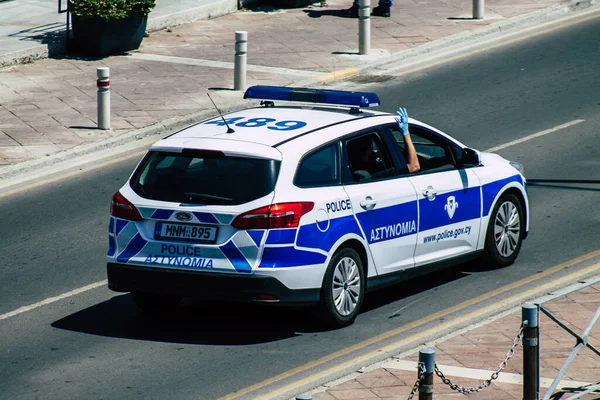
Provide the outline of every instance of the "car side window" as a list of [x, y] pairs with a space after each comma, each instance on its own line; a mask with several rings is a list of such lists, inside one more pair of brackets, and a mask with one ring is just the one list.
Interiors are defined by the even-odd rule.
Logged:
[[347, 140], [345, 144], [349, 169], [351, 176], [351, 181], [358, 182], [372, 181], [392, 177], [396, 175], [396, 170], [386, 147], [382, 139], [378, 133], [374, 132], [370, 132]]
[[[450, 170], [456, 168], [456, 159], [454, 154], [450, 151], [452, 144], [447, 142], [444, 138], [438, 136], [433, 133], [411, 125], [409, 129], [411, 138], [418, 156], [420, 167], [419, 173], [436, 172]], [[402, 154], [406, 157], [406, 151], [402, 134], [396, 126], [392, 132]]]
[[338, 160], [339, 160], [338, 142], [336, 142], [316, 150], [304, 157], [299, 164], [294, 180], [295, 185], [301, 187], [322, 186], [336, 184], [339, 182]]

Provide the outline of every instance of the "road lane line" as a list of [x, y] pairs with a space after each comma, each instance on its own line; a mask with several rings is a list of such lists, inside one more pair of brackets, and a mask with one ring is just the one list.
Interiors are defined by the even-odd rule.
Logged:
[[488, 152], [496, 152], [505, 148], [531, 140], [557, 131], [586, 121], [581, 119], [577, 119], [555, 127], [533, 134], [524, 137], [486, 150], [483, 151]]
[[[423, 331], [418, 332], [398, 341], [389, 344], [369, 352], [345, 362], [336, 364], [335, 366], [271, 391], [267, 395], [263, 395], [258, 397], [253, 397], [253, 400], [269, 400], [301, 388], [311, 383], [322, 379], [333, 374], [338, 373], [356, 366], [363, 365], [381, 354], [396, 352], [403, 346], [408, 345], [414, 342], [418, 342], [438, 332], [451, 329], [465, 325], [474, 319], [490, 313], [505, 306], [537, 296], [552, 288], [593, 272], [600, 272], [600, 262], [593, 265], [528, 290], [498, 301], [491, 305], [479, 309], [449, 321], [443, 322], [436, 326]], [[234, 397], [225, 397], [220, 399], [235, 399], [241, 395], [237, 392]]]
[[254, 391], [313, 368], [339, 357], [344, 356], [373, 344], [435, 320], [473, 305], [489, 298], [509, 291], [555, 273], [578, 263], [600, 256], [600, 249], [567, 261], [538, 274], [533, 275], [486, 293], [457, 305], [430, 315], [429, 316], [376, 336], [303, 365], [292, 369], [258, 383], [239, 390], [235, 392], [220, 398], [219, 400], [231, 400]]
[[63, 299], [74, 296], [101, 286], [107, 285], [107, 279], [102, 281], [96, 282], [79, 288], [63, 294], [53, 297], [48, 298], [42, 301], [26, 306], [21, 307], [13, 311], [0, 315], [0, 321], [35, 309], [43, 306], [48, 305]]
[[[182, 57], [145, 53], [133, 53], [128, 57], [139, 60], [165, 62], [170, 63], [218, 68], [229, 69], [234, 69], [235, 63]], [[273, 74], [312, 78], [322, 76], [323, 72], [308, 71], [304, 70], [265, 66], [248, 64], [246, 70], [252, 72], [271, 73]]]

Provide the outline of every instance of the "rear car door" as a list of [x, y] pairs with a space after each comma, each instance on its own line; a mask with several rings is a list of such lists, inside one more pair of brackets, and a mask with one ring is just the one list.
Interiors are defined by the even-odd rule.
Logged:
[[407, 177], [401, 176], [382, 135], [378, 130], [371, 130], [345, 139], [343, 143], [344, 155], [344, 189], [348, 194], [352, 205], [352, 209], [367, 242], [378, 273], [382, 274], [412, 267], [414, 263], [413, 256], [417, 238], [417, 196], [413, 187]]
[[[424, 127], [411, 125], [410, 129], [411, 137], [418, 155], [421, 169], [417, 173], [410, 175], [409, 179], [417, 192], [419, 213], [418, 235], [415, 254], [415, 266], [438, 261], [455, 256], [471, 252], [476, 250], [480, 230], [481, 208], [481, 193], [480, 182], [472, 168], [457, 167], [462, 148], [451, 141]], [[399, 131], [393, 128], [393, 133], [402, 153], [404, 150], [404, 142]]]

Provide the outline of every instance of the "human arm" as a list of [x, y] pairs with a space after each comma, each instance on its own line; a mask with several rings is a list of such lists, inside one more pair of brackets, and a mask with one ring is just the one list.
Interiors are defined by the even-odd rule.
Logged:
[[410, 136], [408, 125], [408, 118], [407, 113], [405, 108], [399, 108], [397, 112], [398, 117], [396, 119], [399, 128], [403, 136], [406, 151], [407, 165], [410, 174], [419, 171], [420, 166], [415, 147]]

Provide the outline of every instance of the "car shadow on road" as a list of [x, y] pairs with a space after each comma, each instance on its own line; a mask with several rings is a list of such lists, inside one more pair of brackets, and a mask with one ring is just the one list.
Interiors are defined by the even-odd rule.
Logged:
[[[51, 324], [55, 328], [95, 335], [119, 338], [173, 343], [215, 345], [242, 345], [257, 344], [278, 341], [308, 333], [324, 332], [329, 329], [315, 316], [314, 307], [298, 308], [241, 304], [212, 304], [196, 300], [186, 300], [178, 307], [168, 312], [150, 313], [140, 311], [133, 302], [129, 294], [121, 294], [103, 302], [70, 315]], [[418, 278], [408, 280], [367, 294], [361, 312], [365, 313], [386, 305], [459, 279], [482, 269], [481, 265], [475, 263], [466, 263]]]
[[307, 309], [301, 309], [239, 304], [205, 304], [192, 300], [186, 301], [169, 312], [155, 313], [146, 313], [139, 310], [133, 302], [129, 294], [123, 294], [68, 316], [51, 324], [55, 328], [101, 336], [162, 342], [217, 345], [244, 345], [271, 342], [297, 336], [297, 332], [315, 331], [324, 330]]

